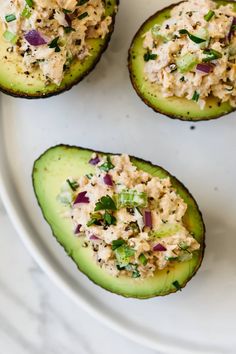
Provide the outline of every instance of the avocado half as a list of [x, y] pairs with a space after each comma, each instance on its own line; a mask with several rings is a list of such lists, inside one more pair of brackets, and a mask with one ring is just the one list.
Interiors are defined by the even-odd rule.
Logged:
[[105, 16], [112, 16], [112, 22], [109, 28], [109, 32], [104, 39], [99, 38], [97, 39], [89, 39], [87, 40], [91, 48], [89, 56], [82, 61], [78, 61], [74, 60], [71, 64], [70, 68], [66, 71], [63, 80], [59, 86], [52, 83], [48, 85], [40, 78], [40, 69], [35, 70], [33, 74], [27, 75], [19, 70], [19, 64], [22, 60], [22, 57], [16, 53], [9, 53], [7, 49], [9, 48], [9, 43], [4, 40], [3, 35], [3, 28], [0, 23], [0, 91], [15, 97], [27, 98], [29, 99], [50, 97], [61, 93], [70, 89], [79, 82], [92, 71], [101, 58], [102, 54], [106, 49], [108, 45], [114, 29], [115, 18], [117, 10], [119, 4], [119, 0], [104, 0], [105, 8]]
[[[230, 104], [229, 102], [222, 103], [218, 98], [212, 96], [208, 98], [205, 108], [202, 110], [196, 102], [184, 98], [172, 97], [163, 97], [157, 89], [157, 85], [146, 80], [144, 73], [144, 67], [145, 63], [144, 59], [144, 55], [146, 51], [143, 47], [143, 35], [148, 31], [156, 24], [161, 24], [170, 17], [170, 13], [173, 8], [182, 2], [169, 6], [157, 12], [144, 23], [135, 35], [129, 50], [128, 65], [132, 84], [137, 93], [143, 101], [155, 111], [163, 114], [172, 118], [188, 121], [196, 121], [209, 120], [221, 117], [235, 110]], [[224, 1], [214, 0], [219, 6], [222, 5], [233, 4], [236, 11], [236, 1]]]
[[[160, 178], [170, 177], [172, 184], [178, 193], [188, 205], [187, 211], [184, 217], [184, 223], [186, 227], [201, 245], [200, 250], [194, 254], [192, 260], [174, 264], [168, 268], [157, 272], [152, 278], [148, 278], [143, 280], [122, 276], [118, 278], [112, 276], [98, 266], [92, 255], [92, 251], [87, 248], [83, 247], [84, 237], [76, 237], [73, 233], [71, 220], [61, 217], [67, 208], [56, 199], [59, 193], [62, 185], [69, 176], [74, 176], [79, 177], [94, 172], [94, 167], [88, 164], [89, 159], [94, 151], [78, 147], [63, 145], [59, 145], [49, 149], [39, 157], [34, 164], [32, 176], [35, 194], [44, 217], [49, 224], [56, 239], [62, 245], [69, 256], [73, 259], [80, 271], [84, 273], [88, 278], [98, 285], [111, 292], [127, 297], [132, 297], [142, 299], [166, 295], [177, 291], [184, 287], [197, 271], [201, 264], [203, 258], [205, 245], [205, 229], [201, 213], [195, 201], [184, 185], [162, 168], [151, 163], [134, 157], [131, 158], [132, 163], [140, 169]], [[98, 153], [102, 155], [108, 155], [103, 153]]]

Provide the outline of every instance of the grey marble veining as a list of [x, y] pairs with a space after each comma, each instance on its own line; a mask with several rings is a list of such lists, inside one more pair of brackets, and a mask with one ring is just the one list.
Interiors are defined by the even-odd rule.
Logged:
[[63, 294], [48, 278], [41, 270], [27, 252], [12, 226], [0, 199], [0, 324], [0, 354], [121, 354], [152, 354], [156, 352], [141, 346], [122, 337], [92, 318]]

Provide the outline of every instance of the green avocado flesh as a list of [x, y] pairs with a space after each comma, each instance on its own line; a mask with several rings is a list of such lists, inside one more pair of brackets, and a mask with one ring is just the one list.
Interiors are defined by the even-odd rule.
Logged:
[[119, 0], [106, 1], [106, 7], [105, 16], [112, 16], [113, 20], [109, 32], [104, 39], [87, 39], [90, 47], [90, 55], [82, 61], [76, 60], [72, 61], [70, 68], [65, 73], [62, 83], [58, 86], [54, 84], [45, 85], [45, 81], [39, 69], [37, 69], [29, 75], [27, 75], [21, 70], [20, 65], [22, 58], [18, 53], [10, 53], [6, 50], [12, 45], [3, 38], [3, 29], [1, 25], [0, 28], [0, 90], [6, 93], [17, 97], [32, 98], [42, 98], [52, 96], [68, 90], [73, 86], [81, 81], [95, 66], [99, 60], [102, 54], [106, 49], [113, 31], [114, 27], [115, 16]]
[[[145, 63], [144, 58], [146, 51], [143, 47], [143, 35], [148, 31], [156, 24], [162, 24], [166, 19], [170, 18], [170, 13], [172, 9], [177, 4], [175, 4], [156, 13], [143, 24], [133, 39], [129, 52], [129, 68], [131, 81], [137, 93], [145, 103], [156, 111], [164, 114], [173, 118], [177, 118], [182, 120], [193, 121], [208, 120], [220, 117], [233, 111], [234, 110], [229, 102], [221, 103], [219, 99], [214, 97], [208, 97], [206, 105], [203, 111], [196, 102], [184, 98], [172, 97], [163, 97], [158, 90], [157, 85], [154, 84], [145, 79], [144, 68]], [[225, 5], [230, 3], [234, 5], [236, 11], [236, 3], [231, 1], [220, 1], [216, 0], [217, 4], [221, 5]]]
[[35, 163], [33, 169], [33, 184], [36, 196], [43, 213], [44, 217], [49, 224], [56, 239], [64, 248], [67, 253], [74, 261], [80, 270], [91, 280], [98, 285], [112, 292], [126, 297], [145, 298], [169, 294], [178, 290], [176, 284], [183, 288], [199, 268], [201, 264], [205, 247], [204, 240], [205, 229], [201, 214], [196, 203], [185, 187], [175, 178], [162, 168], [145, 161], [132, 157], [132, 162], [137, 168], [147, 172], [154, 176], [162, 178], [169, 176], [173, 185], [176, 189], [178, 193], [188, 205], [187, 211], [184, 217], [184, 223], [187, 228], [201, 245], [200, 250], [194, 254], [192, 260], [181, 263], [173, 263], [169, 268], [157, 272], [154, 277], [145, 279], [135, 279], [125, 276], [121, 276], [118, 278], [112, 276], [98, 266], [92, 255], [92, 251], [82, 246], [84, 241], [84, 237], [76, 237], [73, 233], [73, 226], [71, 220], [61, 217], [67, 208], [58, 201], [57, 197], [63, 184], [68, 177], [73, 177], [77, 178], [86, 174], [94, 172], [94, 167], [88, 164], [89, 159], [94, 151], [65, 145], [60, 145], [47, 150]]

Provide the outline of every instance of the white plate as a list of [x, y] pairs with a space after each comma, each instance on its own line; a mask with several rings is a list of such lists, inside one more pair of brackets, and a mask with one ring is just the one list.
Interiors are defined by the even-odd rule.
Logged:
[[[94, 72], [78, 86], [68, 93], [48, 100], [28, 101], [2, 96], [1, 100], [0, 177], [0, 187], [1, 195], [11, 218], [24, 243], [41, 266], [49, 275], [66, 293], [91, 314], [112, 328], [137, 341], [164, 352], [187, 354], [193, 353], [234, 354], [236, 345], [235, 324], [236, 303], [235, 299], [236, 287], [236, 228], [235, 224], [236, 204], [235, 178], [236, 174], [236, 125], [235, 114], [219, 120], [195, 124], [196, 130], [189, 129], [192, 124], [169, 119], [155, 113], [144, 105], [134, 92], [129, 81], [126, 64], [127, 50], [133, 35], [142, 22], [159, 7], [169, 4], [171, 1], [142, 0], [129, 0], [121, 3], [115, 32], [110, 47]], [[195, 196], [203, 213], [207, 229], [207, 247], [204, 262], [199, 272], [182, 292], [162, 298], [141, 301], [123, 298], [109, 293], [95, 285], [79, 272], [73, 262], [68, 258], [52, 236], [48, 226], [43, 219], [33, 193], [31, 182], [31, 171], [33, 162], [46, 148], [59, 143], [67, 143], [100, 150], [115, 152], [125, 152], [152, 161], [165, 167], [187, 185]]]

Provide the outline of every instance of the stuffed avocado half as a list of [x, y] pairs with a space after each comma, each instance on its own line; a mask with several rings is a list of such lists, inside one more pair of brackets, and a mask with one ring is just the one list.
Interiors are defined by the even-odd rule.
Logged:
[[64, 145], [59, 145], [48, 150], [35, 161], [32, 175], [35, 194], [45, 219], [49, 224], [55, 237], [76, 264], [80, 271], [96, 284], [111, 292], [127, 297], [144, 298], [167, 295], [183, 288], [197, 271], [201, 264], [203, 258], [205, 243], [205, 229], [201, 214], [195, 201], [186, 188], [174, 177], [162, 168], [140, 159], [123, 155], [115, 155], [96, 152], [86, 149]]
[[23, 0], [15, 2], [4, 2], [0, 7], [0, 90], [13, 96], [27, 98], [42, 98], [52, 96], [67, 90], [79, 82], [94, 68], [108, 44], [114, 28], [115, 16], [118, 8], [119, 0], [85, 0], [64, 2], [60, 0], [52, 0], [48, 2], [44, 0], [36, 1], [28, 1]]
[[174, 4], [156, 13], [143, 24], [136, 34], [129, 50], [128, 62], [131, 81], [136, 92], [145, 103], [156, 111], [164, 114], [173, 118], [192, 121], [208, 120], [220, 117], [235, 110], [236, 104], [236, 74], [235, 70], [236, 60], [236, 4], [232, 1], [214, 1], [202, 0], [198, 2], [191, 0]]

